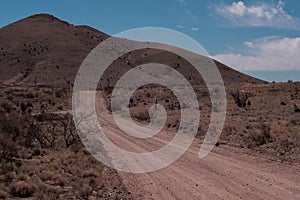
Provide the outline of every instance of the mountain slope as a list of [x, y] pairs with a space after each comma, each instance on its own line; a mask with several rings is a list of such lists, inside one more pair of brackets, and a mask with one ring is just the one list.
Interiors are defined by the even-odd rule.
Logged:
[[61, 86], [66, 85], [66, 79], [72, 79], [76, 73], [78, 68], [88, 53], [101, 41], [108, 37], [108, 35], [86, 26], [74, 26], [58, 19], [50, 15], [38, 14], [27, 18], [0, 29], [0, 80], [10, 83], [27, 84], [33, 84], [35, 77], [37, 82], [41, 84]]
[[[75, 26], [47, 14], [37, 14], [21, 20], [0, 29], [0, 81], [6, 84], [13, 84], [27, 86], [38, 84], [42, 85], [60, 87], [68, 87], [68, 84], [73, 82], [76, 74], [80, 65], [91, 50], [102, 41], [110, 36], [88, 26]], [[263, 81], [257, 79], [238, 72], [216, 61], [222, 75], [225, 83], [263, 83]], [[156, 56], [166, 64], [171, 66], [175, 63], [180, 63], [183, 67], [182, 73], [187, 76], [189, 75], [185, 67], [187, 64], [179, 60], [175, 57], [165, 52], [158, 52], [155, 50], [148, 50], [146, 55], [152, 55]], [[121, 60], [115, 63], [120, 70], [120, 63], [123, 70], [127, 70], [133, 66]], [[132, 63], [137, 64], [141, 55], [146, 53], [142, 51], [135, 56], [131, 55]], [[116, 67], [114, 71], [119, 71]]]

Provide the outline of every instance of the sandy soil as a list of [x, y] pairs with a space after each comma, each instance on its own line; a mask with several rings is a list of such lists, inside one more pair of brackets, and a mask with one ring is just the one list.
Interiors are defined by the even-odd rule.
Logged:
[[[299, 168], [290, 166], [280, 163], [272, 162], [261, 157], [252, 156], [245, 154], [239, 149], [227, 146], [216, 147], [206, 158], [202, 160], [198, 158], [198, 152], [202, 142], [198, 139], [195, 139], [193, 144], [183, 156], [171, 165], [161, 170], [149, 173], [138, 174], [134, 174], [119, 172], [121, 178], [132, 195], [134, 199], [300, 199], [300, 177]], [[97, 112], [102, 111], [99, 115], [99, 120], [106, 133], [113, 142], [123, 148], [134, 151], [141, 152], [150, 151], [164, 146], [172, 137], [171, 133], [160, 134], [159, 138], [153, 137], [149, 140], [136, 140], [123, 134], [116, 126], [112, 117], [105, 107], [101, 98], [97, 96]]]

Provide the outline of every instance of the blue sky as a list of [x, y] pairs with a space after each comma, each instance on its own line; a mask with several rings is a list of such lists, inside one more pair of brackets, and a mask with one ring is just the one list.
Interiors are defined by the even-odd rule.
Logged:
[[107, 1], [51, 0], [35, 1], [31, 0], [23, 1], [9, 0], [11, 1], [2, 1], [0, 9], [0, 23], [1, 27], [27, 16], [38, 13], [48, 13], [76, 25], [83, 24], [91, 26], [112, 35], [129, 29], [141, 27], [161, 27], [173, 29], [188, 35], [200, 43], [209, 53], [213, 57], [236, 69], [270, 81], [300, 80], [300, 0], [272, 0], [268, 1], [258, 0], [183, 0], [143, 1], [139, 0], [125, 1]]

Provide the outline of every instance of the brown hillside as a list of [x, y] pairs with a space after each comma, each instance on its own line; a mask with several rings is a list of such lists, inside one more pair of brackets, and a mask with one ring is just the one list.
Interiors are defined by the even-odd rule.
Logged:
[[33, 84], [36, 77], [38, 84], [61, 86], [66, 86], [66, 79], [73, 79], [76, 73], [78, 68], [91, 49], [108, 36], [101, 32], [86, 26], [74, 26], [66, 22], [60, 20], [50, 15], [41, 14], [31, 16], [0, 29], [0, 80], [9, 83], [15, 83], [23, 85], [29, 84]]
[[[0, 29], [0, 81], [6, 84], [29, 86], [35, 84], [49, 86], [64, 87], [68, 87], [68, 83], [72, 83], [80, 65], [91, 50], [98, 44], [110, 36], [87, 26], [75, 26], [47, 14], [37, 14], [21, 20]], [[137, 64], [141, 64], [140, 61], [141, 55], [149, 55], [147, 59], [153, 59], [158, 60], [165, 64], [176, 67], [177, 63], [181, 66], [179, 70], [188, 78], [192, 71], [188, 69], [188, 63], [183, 59], [179, 60], [176, 56], [169, 53], [150, 49], [139, 52], [131, 55], [132, 62], [130, 65], [121, 59], [115, 63], [119, 70], [114, 69], [113, 72], [118, 72], [125, 71]], [[225, 83], [262, 83], [262, 81], [238, 72], [216, 61]], [[193, 83], [199, 83], [199, 79], [191, 77]]]

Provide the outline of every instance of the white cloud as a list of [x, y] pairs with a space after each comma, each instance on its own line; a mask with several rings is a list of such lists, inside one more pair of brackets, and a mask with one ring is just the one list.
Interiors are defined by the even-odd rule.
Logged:
[[246, 8], [246, 7], [243, 2], [239, 1], [241, 2], [236, 2], [238, 3], [234, 2], [233, 1], [232, 6], [226, 6], [225, 10], [226, 10], [235, 15], [239, 16], [243, 16], [245, 14]]
[[194, 31], [198, 31], [199, 29], [199, 27], [193, 27], [192, 30]]
[[216, 6], [216, 12], [221, 16], [236, 25], [243, 26], [254, 26], [259, 27], [266, 26], [271, 27], [284, 28], [299, 29], [300, 25], [300, 20], [290, 15], [286, 12], [284, 8], [286, 4], [281, 0], [276, 5], [268, 3], [262, 2], [258, 3], [255, 5], [251, 5], [247, 6], [243, 1], [234, 2], [230, 5], [223, 4]]
[[260, 39], [252, 41], [253, 49], [252, 47], [248, 49], [247, 55], [237, 54], [221, 54], [213, 56], [213, 58], [225, 64], [238, 70], [245, 71], [252, 71], [256, 70], [265, 71], [269, 71], [296, 70], [300, 70], [300, 58], [299, 54], [300, 50], [300, 37], [296, 38], [286, 38], [270, 37]]
[[184, 27], [181, 25], [176, 25], [176, 27], [182, 29]]
[[249, 41], [245, 42], [244, 45], [245, 45], [249, 48], [254, 48], [254, 46], [253, 42]]

